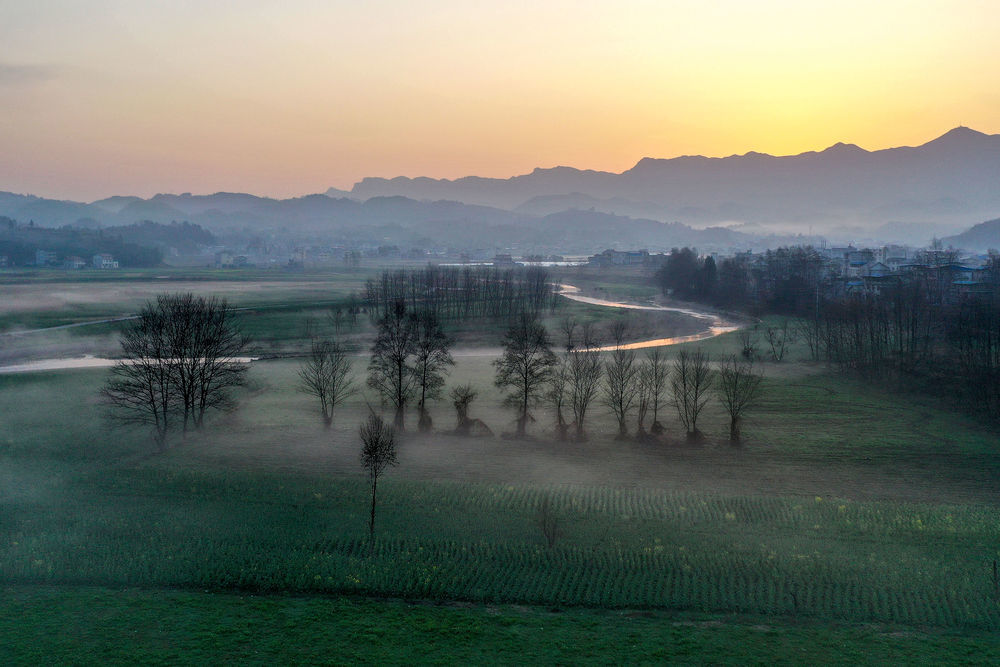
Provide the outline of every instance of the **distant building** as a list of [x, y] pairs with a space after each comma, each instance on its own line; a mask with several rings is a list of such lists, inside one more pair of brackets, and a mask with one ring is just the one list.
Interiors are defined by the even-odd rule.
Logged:
[[36, 250], [35, 259], [35, 266], [47, 266], [55, 264], [57, 261], [57, 253], [53, 251], [41, 250]]
[[0, 255], [0, 268], [7, 268], [9, 265], [9, 257], [6, 255]]
[[67, 256], [63, 262], [63, 267], [67, 269], [76, 270], [85, 268], [87, 266], [87, 262], [82, 257], [76, 256]]
[[102, 253], [100, 254], [95, 254], [92, 259], [92, 266], [96, 269], [119, 269], [119, 262], [113, 258], [112, 254]]
[[497, 254], [493, 259], [493, 267], [506, 267], [508, 268], [516, 266], [516, 264], [510, 254]]
[[588, 263], [592, 266], [606, 267], [611, 266], [629, 266], [646, 264], [649, 260], [650, 256], [648, 250], [622, 251], [608, 249], [599, 254], [593, 256], [589, 258]]

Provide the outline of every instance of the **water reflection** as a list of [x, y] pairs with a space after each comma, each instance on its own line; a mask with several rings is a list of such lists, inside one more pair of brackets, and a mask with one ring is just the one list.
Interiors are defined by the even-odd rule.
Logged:
[[[77, 358], [60, 358], [46, 359], [5, 366], [0, 366], [0, 374], [7, 373], [16, 373], [42, 371], [99, 368], [111, 367], [119, 361], [115, 359], [97, 357], [87, 355]], [[237, 357], [225, 361], [240, 363], [250, 363], [259, 357]]]
[[[569, 284], [558, 284], [558, 293], [566, 298], [583, 303], [601, 306], [639, 310], [677, 312], [701, 320], [706, 320], [709, 324], [705, 330], [691, 335], [646, 340], [623, 345], [621, 349], [640, 349], [673, 345], [682, 343], [695, 342], [707, 339], [737, 330], [739, 326], [732, 322], [727, 321], [717, 315], [680, 307], [655, 305], [646, 305], [617, 302], [586, 296], [579, 294], [579, 288]], [[610, 351], [616, 349], [615, 345], [599, 346], [593, 349], [599, 351]]]

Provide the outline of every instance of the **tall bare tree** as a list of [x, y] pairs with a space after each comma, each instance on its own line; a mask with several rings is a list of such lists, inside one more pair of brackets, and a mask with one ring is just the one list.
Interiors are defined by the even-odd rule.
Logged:
[[432, 421], [427, 409], [427, 401], [439, 398], [444, 384], [444, 378], [448, 366], [454, 365], [454, 361], [449, 351], [451, 340], [444, 331], [438, 318], [433, 311], [424, 311], [417, 315], [414, 322], [415, 332], [413, 371], [418, 392], [419, 430], [428, 432], [432, 427]]
[[734, 356], [730, 356], [719, 363], [717, 389], [719, 398], [730, 418], [730, 442], [734, 445], [741, 445], [741, 432], [740, 427], [744, 413], [756, 404], [760, 396], [763, 373], [755, 370], [752, 361], [740, 361]]
[[637, 428], [636, 438], [641, 441], [647, 438], [648, 434], [645, 427], [645, 421], [648, 414], [652, 400], [651, 389], [648, 376], [648, 367], [644, 364], [639, 364], [637, 376], [637, 391], [635, 400]]
[[137, 424], [153, 427], [155, 445], [161, 451], [166, 450], [169, 433], [179, 412], [180, 398], [173, 380], [171, 344], [167, 335], [166, 315], [152, 304], [147, 303], [140, 312], [138, 318], [125, 326], [120, 339], [123, 358], [116, 362], [101, 393], [112, 419], [122, 424]]
[[626, 342], [629, 330], [627, 322], [623, 320], [616, 320], [610, 327], [611, 338], [614, 342], [614, 349], [604, 368], [604, 402], [613, 412], [618, 422], [618, 439], [625, 439], [628, 435], [627, 421], [639, 392], [638, 366], [635, 362], [636, 356], [635, 351], [627, 347]]
[[649, 350], [647, 354], [647, 358], [643, 367], [643, 380], [647, 390], [649, 399], [649, 406], [652, 411], [652, 423], [649, 431], [655, 435], [659, 435], [664, 429], [658, 418], [668, 380], [669, 372], [666, 356], [661, 348], [657, 347]]
[[685, 429], [688, 441], [698, 441], [701, 435], [697, 427], [697, 421], [709, 398], [712, 382], [712, 378], [708, 355], [699, 349], [693, 352], [686, 350], [680, 351], [673, 365], [670, 380], [672, 395], [672, 402]]
[[371, 494], [370, 510], [369, 533], [371, 548], [374, 549], [374, 528], [375, 524], [378, 481], [387, 467], [397, 465], [397, 457], [395, 447], [395, 434], [393, 429], [385, 424], [382, 418], [372, 413], [360, 427], [359, 435], [362, 442], [361, 463], [369, 478]]
[[343, 346], [336, 341], [324, 340], [312, 340], [309, 355], [299, 368], [300, 390], [317, 398], [320, 403], [323, 425], [328, 429], [332, 426], [334, 409], [347, 398], [355, 393], [356, 389], [351, 372], [351, 363]]
[[549, 385], [546, 398], [555, 411], [557, 439], [561, 441], [567, 440], [570, 426], [565, 417], [570, 397], [570, 352], [558, 359], [549, 378]]
[[409, 359], [414, 352], [417, 334], [414, 319], [408, 312], [404, 301], [397, 299], [377, 320], [378, 331], [372, 348], [369, 366], [368, 384], [379, 393], [383, 401], [392, 405], [395, 410], [394, 424], [396, 431], [402, 431], [404, 427], [404, 415], [405, 407], [412, 397], [416, 378]]
[[239, 361], [250, 341], [235, 327], [235, 309], [224, 299], [200, 297], [187, 294], [161, 295], [157, 297], [156, 308], [164, 313], [173, 356], [171, 364], [175, 382], [183, 403], [183, 428], [186, 432], [190, 426], [201, 428], [206, 412], [213, 408], [228, 408], [232, 406], [230, 388], [243, 385], [248, 367]]
[[517, 437], [525, 436], [527, 422], [531, 418], [529, 410], [542, 396], [552, 368], [558, 361], [551, 350], [547, 331], [533, 314], [521, 313], [506, 333], [503, 340], [503, 355], [493, 362], [496, 369], [495, 385], [509, 390], [504, 402], [517, 410]]
[[602, 373], [599, 348], [600, 342], [593, 326], [589, 322], [582, 327], [581, 345], [569, 352], [570, 399], [575, 425], [575, 438], [579, 441], [586, 440], [585, 421], [590, 406], [598, 394]]

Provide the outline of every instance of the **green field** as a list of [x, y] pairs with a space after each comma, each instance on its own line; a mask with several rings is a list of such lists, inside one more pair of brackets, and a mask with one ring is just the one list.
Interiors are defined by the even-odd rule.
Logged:
[[0, 610], [0, 635], [19, 638], [0, 647], [0, 658], [6, 663], [61, 663], [88, 664], [165, 662], [174, 663], [230, 662], [264, 664], [295, 662], [434, 663], [559, 663], [588, 664], [669, 662], [687, 664], [988, 664], [1000, 661], [1000, 643], [995, 634], [892, 626], [819, 623], [740, 615], [529, 607], [510, 605], [448, 605], [341, 597], [237, 594], [82, 587], [8, 586], [0, 589], [6, 603]]
[[[613, 418], [597, 407], [586, 443], [553, 443], [551, 414], [539, 408], [529, 441], [461, 438], [448, 434], [455, 417], [445, 401], [434, 406], [435, 434], [403, 436], [398, 467], [389, 471], [381, 488], [375, 547], [367, 542], [367, 488], [358, 461], [357, 427], [372, 396], [357, 396], [340, 411], [331, 432], [324, 431], [309, 398], [295, 390], [296, 360], [256, 361], [235, 413], [215, 416], [210, 426], [159, 456], [143, 431], [112, 429], [96, 399], [102, 370], [0, 375], [0, 580], [6, 584], [0, 617], [3, 650], [19, 662], [126, 659], [275, 661], [287, 659], [408, 661], [417, 650], [429, 660], [643, 661], [754, 662], [995, 662], [1000, 608], [992, 567], [1000, 555], [1000, 443], [991, 428], [955, 414], [946, 404], [835, 376], [794, 349], [791, 361], [767, 365], [766, 396], [745, 425], [746, 445], [737, 450], [725, 443], [726, 420], [714, 404], [702, 418], [709, 442], [701, 447], [684, 446], [679, 425], [668, 413], [666, 442], [616, 442]], [[471, 382], [482, 392], [471, 411], [498, 432], [512, 430], [513, 416], [491, 386], [496, 331], [463, 348], [448, 384]], [[559, 523], [559, 540], [549, 549], [536, 520], [546, 498]], [[734, 352], [738, 342], [725, 335], [704, 345], [716, 355]], [[76, 640], [54, 629], [73, 626]]]

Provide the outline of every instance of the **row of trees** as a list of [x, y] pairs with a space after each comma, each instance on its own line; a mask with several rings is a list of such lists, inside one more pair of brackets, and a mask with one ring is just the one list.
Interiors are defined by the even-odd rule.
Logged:
[[420, 269], [385, 271], [377, 278], [366, 282], [364, 298], [375, 318], [383, 317], [401, 300], [410, 311], [430, 312], [440, 320], [459, 318], [484, 318], [506, 319], [513, 313], [524, 311], [537, 314], [555, 303], [555, 294], [546, 269], [538, 267], [505, 269], [479, 266], [447, 267], [430, 265]]
[[[608, 332], [614, 345], [603, 348], [594, 326], [566, 318], [561, 322], [562, 350], [555, 353], [548, 331], [535, 315], [523, 312], [511, 323], [502, 340], [503, 353], [494, 361], [495, 385], [504, 391], [503, 404], [515, 411], [516, 437], [525, 436], [535, 408], [544, 404], [554, 411], [557, 440], [586, 440], [586, 419], [593, 405], [599, 401], [615, 415], [620, 440], [630, 437], [630, 425], [635, 418], [637, 439], [643, 440], [665, 432], [660, 419], [664, 405], [673, 405], [690, 441], [702, 438], [697, 419], [711, 397], [716, 396], [730, 416], [730, 441], [739, 444], [741, 418], [757, 399], [762, 377], [750, 360], [725, 359], [713, 371], [705, 354], [683, 350], [672, 363], [661, 348], [651, 348], [642, 360], [628, 343], [629, 329], [624, 319], [612, 323]], [[451, 341], [432, 312], [410, 312], [401, 300], [378, 320], [378, 330], [368, 367], [368, 384], [394, 412], [394, 430], [404, 430], [406, 406], [416, 402], [421, 432], [433, 427], [427, 408], [429, 402], [441, 397], [448, 368], [454, 363], [449, 350]], [[350, 363], [343, 349], [332, 341], [315, 342], [300, 371], [302, 389], [319, 399], [324, 425], [330, 427], [334, 407], [356, 389], [350, 374]], [[457, 433], [469, 434], [475, 426], [487, 431], [485, 424], [469, 418], [469, 406], [478, 394], [468, 385], [455, 387], [450, 394], [458, 416]]]
[[[542, 403], [550, 405], [555, 412], [557, 438], [567, 440], [572, 427], [578, 440], [586, 439], [585, 420], [590, 405], [599, 397], [615, 416], [620, 440], [629, 437], [629, 421], [634, 417], [637, 422], [637, 438], [647, 439], [646, 420], [652, 411], [651, 433], [658, 436], [664, 429], [658, 418], [661, 407], [666, 402], [675, 408], [689, 440], [701, 440], [698, 419], [712, 395], [717, 396], [730, 418], [730, 439], [735, 445], [741, 441], [740, 424], [745, 413], [759, 398], [762, 376], [754, 367], [752, 361], [731, 357], [719, 363], [716, 373], [711, 368], [708, 356], [700, 351], [682, 350], [673, 362], [668, 361], [661, 348], [652, 348], [643, 361], [638, 358], [635, 349], [627, 344], [628, 328], [623, 320], [616, 321], [609, 327], [613, 344], [609, 350], [600, 347], [591, 326], [579, 326], [572, 319], [564, 320], [562, 327], [566, 348], [561, 356], [553, 352], [545, 327], [531, 315], [522, 315], [507, 332], [503, 341], [504, 353], [495, 361], [497, 386], [507, 390], [504, 403], [516, 410], [517, 436], [524, 436], [532, 407]], [[567, 418], [571, 413], [574, 421], [570, 423]], [[602, 350], [611, 353], [602, 358]]]
[[[566, 318], [561, 324], [562, 350], [556, 354], [545, 326], [532, 313], [520, 313], [505, 333], [502, 355], [494, 361], [496, 386], [504, 390], [504, 404], [515, 410], [516, 436], [524, 437], [534, 408], [542, 403], [554, 408], [558, 440], [586, 440], [585, 419], [598, 399], [616, 416], [619, 438], [628, 438], [630, 421], [634, 418], [639, 439], [663, 433], [660, 416], [663, 405], [673, 405], [690, 439], [699, 438], [698, 417], [714, 390], [731, 416], [731, 440], [739, 442], [739, 419], [755, 398], [761, 380], [749, 361], [727, 360], [713, 373], [704, 354], [684, 351], [670, 364], [660, 348], [652, 348], [643, 360], [627, 343], [629, 327], [620, 319], [608, 329], [613, 345], [602, 349], [594, 326]], [[232, 390], [244, 384], [247, 367], [242, 357], [249, 340], [234, 327], [234, 310], [225, 300], [184, 295], [163, 295], [145, 306], [136, 318], [125, 326], [121, 339], [123, 357], [113, 368], [101, 393], [118, 421], [152, 426], [159, 449], [165, 449], [171, 432], [202, 428], [207, 412], [232, 406]], [[454, 364], [450, 349], [452, 342], [433, 311], [411, 311], [401, 299], [379, 318], [368, 367], [367, 383], [394, 412], [394, 431], [403, 431], [406, 407], [416, 402], [421, 432], [433, 428], [427, 405], [442, 395], [448, 368]], [[330, 429], [337, 407], [358, 391], [348, 351], [337, 341], [314, 339], [299, 371], [299, 389], [317, 398], [323, 425]], [[458, 417], [458, 433], [489, 429], [469, 416], [469, 406], [477, 395], [470, 385], [455, 387], [451, 395]], [[650, 433], [645, 424], [651, 416]]]
[[799, 335], [805, 340], [814, 359], [828, 362], [842, 371], [854, 373], [864, 378], [910, 389], [921, 389], [942, 396], [952, 396], [961, 404], [993, 420], [1000, 420], [1000, 291], [971, 294], [953, 304], [942, 304], [917, 280], [888, 285], [878, 293], [857, 294], [840, 300], [824, 301], [814, 315], [799, 319]]

